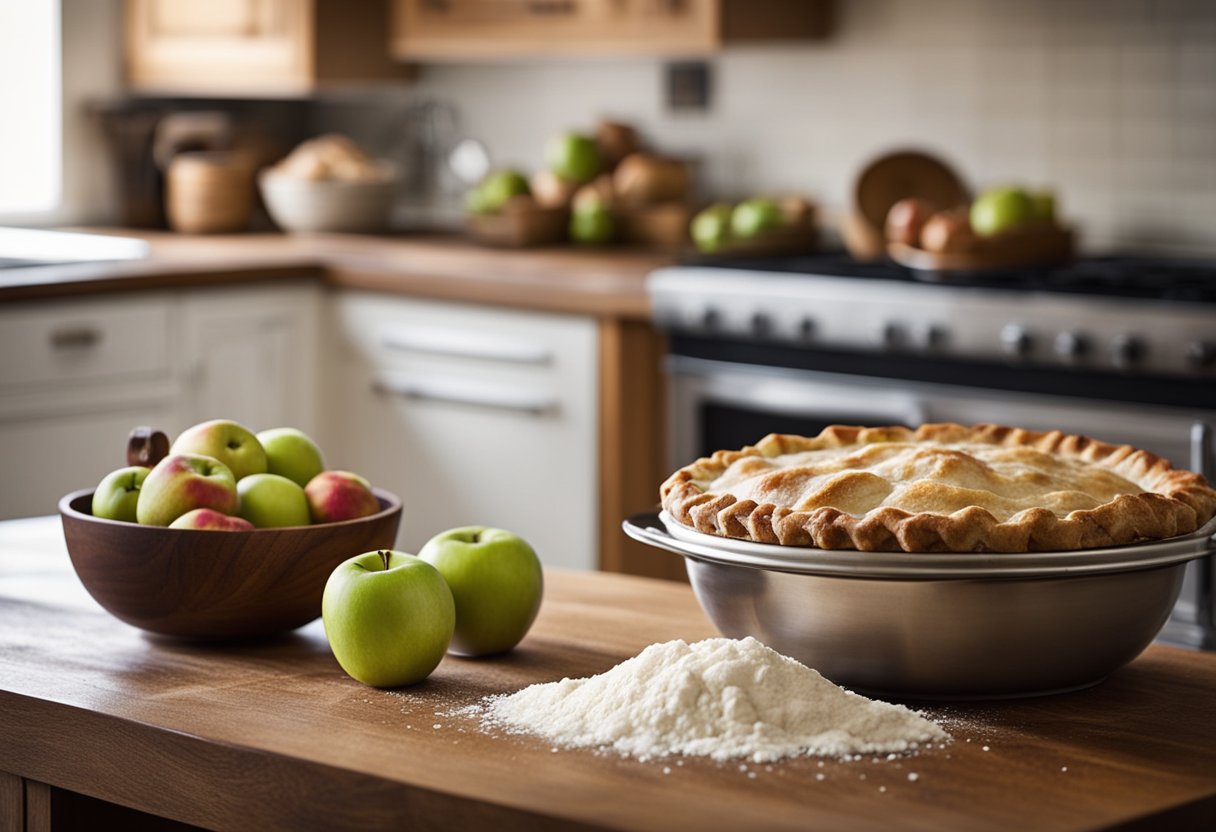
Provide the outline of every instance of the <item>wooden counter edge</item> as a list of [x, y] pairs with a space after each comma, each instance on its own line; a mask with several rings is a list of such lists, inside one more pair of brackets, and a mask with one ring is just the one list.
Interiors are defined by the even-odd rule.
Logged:
[[[0, 705], [9, 717], [0, 722], [0, 797], [6, 797], [15, 778], [80, 794], [153, 815], [208, 828], [377, 829], [399, 827], [445, 829], [477, 828], [490, 825], [507, 830], [596, 829], [573, 819], [549, 816], [382, 778], [365, 773], [198, 737], [79, 708], [0, 690]], [[308, 796], [306, 801], [266, 799], [267, 793]], [[234, 780], [247, 781], [258, 788], [234, 789]], [[5, 798], [3, 806], [12, 818], [11, 801]]]

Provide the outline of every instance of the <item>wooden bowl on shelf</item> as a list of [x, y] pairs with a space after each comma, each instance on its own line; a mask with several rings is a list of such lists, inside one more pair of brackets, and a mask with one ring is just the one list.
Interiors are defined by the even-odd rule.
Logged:
[[477, 242], [490, 246], [508, 248], [520, 248], [561, 243], [567, 238], [570, 220], [570, 211], [563, 207], [546, 207], [535, 206], [525, 209], [511, 209], [489, 214], [469, 214], [466, 218], [466, 230]]
[[893, 241], [887, 245], [887, 253], [894, 262], [921, 273], [943, 277], [950, 275], [1062, 265], [1073, 259], [1075, 246], [1075, 232], [1071, 227], [1049, 224], [1033, 224], [985, 237], [977, 237], [975, 246], [971, 250], [955, 252], [933, 252]]
[[401, 513], [401, 501], [390, 492], [375, 490], [382, 511], [367, 517], [333, 523], [248, 531], [209, 531], [165, 528], [97, 518], [91, 515], [92, 489], [74, 492], [60, 499], [59, 508], [70, 560], [85, 589], [103, 608], [124, 622], [152, 633], [195, 640], [232, 640], [262, 637], [288, 632], [320, 616], [322, 592], [330, 574], [341, 562], [364, 552], [394, 546]]

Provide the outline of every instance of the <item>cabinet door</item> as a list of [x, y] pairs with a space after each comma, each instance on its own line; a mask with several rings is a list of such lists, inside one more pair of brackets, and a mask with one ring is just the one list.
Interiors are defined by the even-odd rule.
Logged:
[[108, 471], [124, 466], [128, 432], [142, 423], [168, 428], [177, 422], [172, 334], [175, 318], [171, 296], [142, 294], [81, 301], [14, 303], [0, 310], [0, 457], [5, 475], [0, 478], [0, 519], [55, 513], [58, 499], [70, 491], [94, 487]]
[[529, 540], [547, 566], [588, 569], [597, 567], [597, 450], [596, 327], [592, 319], [353, 294], [343, 294], [333, 308], [338, 339], [326, 391], [325, 447], [329, 466], [352, 469], [403, 498], [403, 518], [398, 545], [414, 553], [435, 533], [461, 525], [488, 525], [510, 529]]
[[184, 296], [182, 312], [182, 409], [189, 423], [218, 418], [234, 419], [254, 430], [291, 425], [312, 434], [316, 430], [317, 322], [320, 301], [315, 285], [269, 289], [197, 290]]
[[302, 92], [310, 88], [313, 75], [311, 4], [300, 0], [210, 0], [206, 2], [183, 2], [179, 0], [127, 0], [127, 61], [129, 83], [138, 89], [205, 93]]
[[516, 56], [609, 54], [700, 54], [712, 51], [719, 42], [716, 0], [396, 0], [393, 43], [395, 55], [402, 58], [491, 58]]

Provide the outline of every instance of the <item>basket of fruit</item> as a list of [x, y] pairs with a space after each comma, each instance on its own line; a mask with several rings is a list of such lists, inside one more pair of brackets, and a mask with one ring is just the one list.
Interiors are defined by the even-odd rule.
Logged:
[[163, 432], [138, 427], [128, 440], [127, 466], [109, 473], [97, 487], [65, 495], [59, 505], [70, 560], [84, 587], [100, 605], [120, 620], [152, 633], [190, 639], [243, 639], [287, 632], [319, 617], [325, 583], [335, 568], [355, 554], [393, 547], [401, 514], [400, 500], [351, 472], [326, 469], [318, 446], [298, 429], [282, 428], [256, 433], [230, 420], [213, 420], [187, 429], [171, 444]]
[[1074, 230], [1056, 221], [1054, 196], [1046, 192], [1032, 192], [1019, 187], [1009, 186], [987, 190], [969, 205], [942, 208], [926, 200], [914, 197], [901, 200], [891, 207], [886, 220], [887, 253], [895, 262], [922, 273], [944, 275], [1062, 264], [1070, 260], [1074, 254], [1075, 239]]
[[493, 171], [468, 195], [466, 228], [472, 237], [487, 245], [520, 247], [568, 242], [597, 246], [624, 243], [678, 250], [686, 244], [690, 215], [691, 174], [685, 162], [645, 150], [634, 129], [627, 125], [606, 121], [600, 123], [594, 136], [569, 131], [553, 137], [545, 148], [546, 167], [530, 177], [512, 167]]
[[740, 255], [756, 256], [801, 254], [813, 251], [818, 243], [815, 206], [802, 196], [790, 195], [782, 197], [755, 196], [734, 204], [719, 202], [704, 208], [691, 221], [690, 234], [698, 252], [714, 257]]

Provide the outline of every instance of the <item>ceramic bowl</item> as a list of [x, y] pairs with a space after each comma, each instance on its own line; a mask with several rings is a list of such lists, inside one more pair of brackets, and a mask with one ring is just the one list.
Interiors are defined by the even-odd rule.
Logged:
[[90, 595], [106, 610], [123, 621], [148, 632], [189, 639], [247, 639], [283, 633], [302, 626], [320, 616], [322, 591], [332, 570], [351, 556], [394, 545], [401, 514], [400, 499], [384, 490], [375, 490], [382, 510], [371, 516], [328, 524], [247, 531], [209, 531], [165, 528], [97, 518], [91, 515], [92, 489], [70, 493], [58, 503], [69, 555], [77, 575]]
[[259, 188], [270, 218], [283, 230], [291, 232], [329, 232], [366, 233], [382, 231], [387, 227], [397, 193], [400, 176], [396, 167], [387, 163], [380, 163], [382, 178], [371, 181], [308, 180], [276, 172], [272, 169], [263, 170], [258, 177]]

